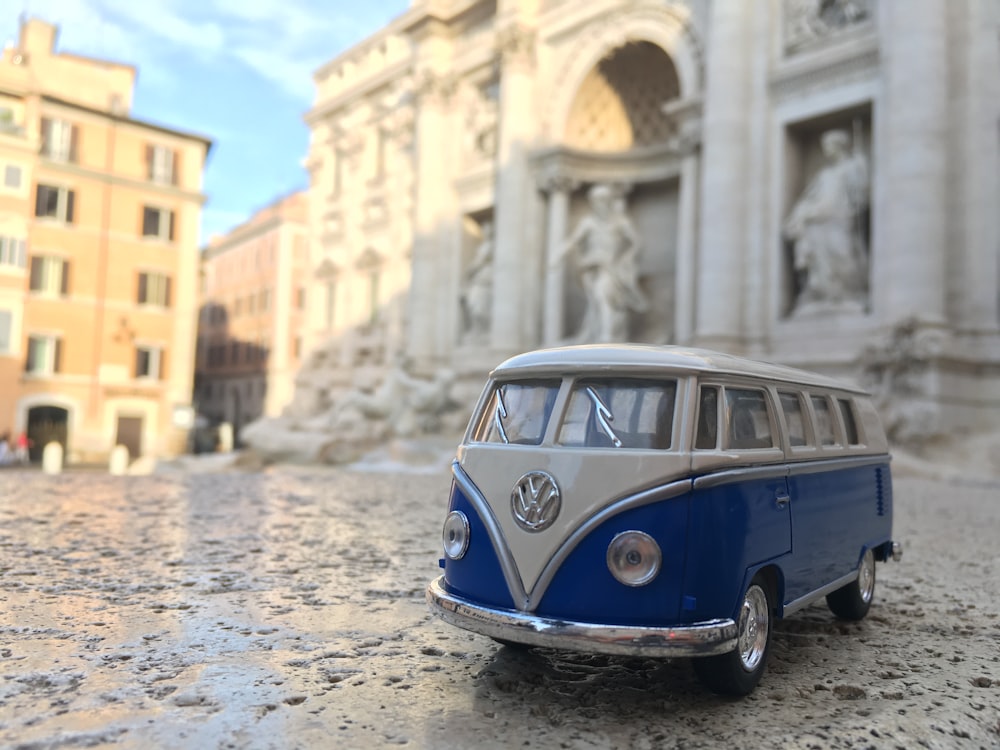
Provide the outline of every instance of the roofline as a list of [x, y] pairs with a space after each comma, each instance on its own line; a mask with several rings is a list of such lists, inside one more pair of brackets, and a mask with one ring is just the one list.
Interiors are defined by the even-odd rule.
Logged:
[[490, 373], [490, 378], [507, 377], [515, 373], [538, 375], [544, 374], [553, 375], [569, 371], [614, 372], [633, 372], [657, 370], [678, 373], [735, 376], [811, 386], [869, 396], [868, 392], [859, 386], [811, 371], [774, 363], [737, 356], [718, 351], [681, 346], [628, 344], [568, 346], [537, 350], [517, 355], [502, 362]]
[[167, 127], [162, 125], [124, 115], [119, 115], [107, 110], [95, 108], [49, 95], [43, 93], [41, 97], [42, 101], [68, 107], [104, 117], [110, 120], [119, 121], [186, 139], [200, 142], [206, 146], [206, 158], [214, 143], [212, 139], [199, 134]]

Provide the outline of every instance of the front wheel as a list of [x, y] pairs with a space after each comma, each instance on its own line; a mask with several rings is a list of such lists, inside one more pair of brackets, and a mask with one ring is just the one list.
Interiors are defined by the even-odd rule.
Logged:
[[869, 548], [865, 553], [860, 564], [857, 579], [826, 596], [828, 606], [835, 616], [848, 620], [861, 620], [866, 616], [872, 603], [875, 585], [875, 561], [873, 553]]
[[694, 660], [695, 673], [701, 682], [712, 691], [723, 695], [744, 696], [752, 692], [760, 680], [765, 668], [771, 639], [774, 605], [774, 596], [770, 586], [763, 577], [758, 575], [752, 581], [745, 594], [739, 613], [737, 646], [735, 650], [717, 656], [698, 658]]

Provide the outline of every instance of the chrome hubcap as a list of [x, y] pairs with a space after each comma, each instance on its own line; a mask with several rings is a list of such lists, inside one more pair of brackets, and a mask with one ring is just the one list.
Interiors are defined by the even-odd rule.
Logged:
[[859, 589], [862, 600], [866, 603], [870, 602], [873, 595], [875, 580], [875, 563], [873, 553], [869, 549], [863, 557], [859, 571], [858, 584]]
[[747, 671], [754, 671], [760, 664], [767, 644], [769, 627], [766, 595], [761, 587], [755, 584], [748, 589], [740, 612], [738, 646], [742, 666]]

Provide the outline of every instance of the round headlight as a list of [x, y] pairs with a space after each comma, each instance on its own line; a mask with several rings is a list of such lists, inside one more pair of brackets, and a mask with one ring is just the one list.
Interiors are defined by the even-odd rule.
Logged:
[[455, 510], [449, 513], [445, 521], [442, 532], [442, 538], [445, 555], [450, 559], [455, 560], [462, 558], [468, 549], [470, 532], [469, 521], [463, 512]]
[[610, 571], [618, 581], [628, 586], [642, 586], [652, 581], [659, 572], [662, 560], [661, 550], [655, 540], [647, 534], [637, 531], [626, 531], [616, 535], [609, 545], [607, 555], [607, 564]]

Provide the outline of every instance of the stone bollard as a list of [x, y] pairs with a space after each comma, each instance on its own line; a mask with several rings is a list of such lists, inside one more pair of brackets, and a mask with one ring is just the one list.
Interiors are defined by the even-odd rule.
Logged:
[[63, 466], [63, 458], [64, 450], [62, 445], [58, 442], [53, 441], [46, 444], [43, 450], [42, 468], [44, 473], [53, 475], [61, 473]]
[[229, 453], [233, 451], [234, 443], [233, 428], [230, 423], [221, 423], [218, 428], [218, 451], [224, 453]]
[[126, 474], [128, 470], [130, 457], [128, 449], [125, 445], [119, 444], [114, 447], [111, 452], [109, 462], [109, 474], [117, 476], [121, 476]]

